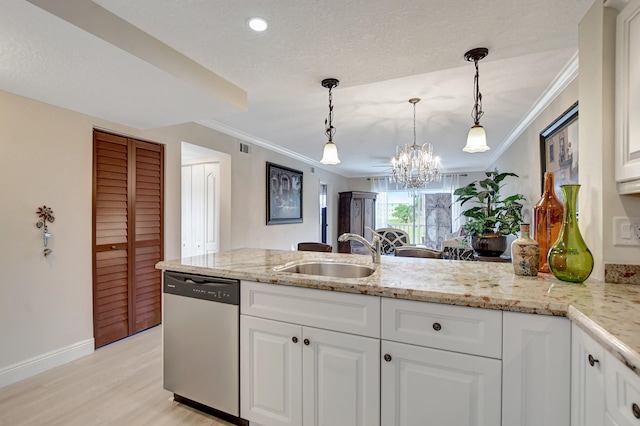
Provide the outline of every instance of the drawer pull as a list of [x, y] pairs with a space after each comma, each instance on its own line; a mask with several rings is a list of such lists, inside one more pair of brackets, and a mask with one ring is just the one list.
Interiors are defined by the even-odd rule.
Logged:
[[293, 343], [297, 343], [298, 342], [298, 338], [294, 336], [293, 338], [292, 336], [292, 341]]
[[589, 364], [593, 367], [596, 363], [599, 363], [599, 360], [594, 358], [590, 353], [588, 356], [588, 360]]
[[310, 343], [309, 339], [306, 339], [306, 337], [303, 341], [304, 345], [307, 345], [307, 347]]
[[390, 362], [392, 359], [391, 355], [387, 354], [384, 355], [384, 359], [386, 362]]
[[433, 324], [433, 329], [436, 331], [440, 331], [442, 328], [441, 324], [437, 322]]
[[636, 418], [640, 419], [640, 408], [637, 403], [633, 403], [632, 406], [632, 410], [633, 414]]
[[111, 245], [113, 246], [109, 246], [111, 247], [109, 248], [113, 250], [117, 248], [116, 247], [115, 245]]

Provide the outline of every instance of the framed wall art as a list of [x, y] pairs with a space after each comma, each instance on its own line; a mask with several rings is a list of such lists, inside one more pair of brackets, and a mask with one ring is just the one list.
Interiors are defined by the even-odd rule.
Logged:
[[562, 200], [562, 193], [559, 186], [566, 184], [578, 184], [578, 160], [579, 150], [578, 127], [578, 104], [577, 102], [563, 113], [540, 133], [541, 182], [541, 188], [544, 193], [544, 172], [554, 172], [554, 183], [556, 195]]
[[303, 188], [303, 172], [267, 162], [266, 172], [267, 188], [267, 225], [282, 224], [299, 223], [303, 222], [303, 210], [302, 206]]

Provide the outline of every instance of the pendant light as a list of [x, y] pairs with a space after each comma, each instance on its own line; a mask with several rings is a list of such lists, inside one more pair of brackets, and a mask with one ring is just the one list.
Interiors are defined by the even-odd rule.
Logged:
[[416, 105], [420, 100], [420, 98], [412, 98], [408, 100], [413, 106], [413, 144], [400, 145], [396, 147], [396, 156], [392, 158], [392, 170], [391, 181], [407, 190], [415, 190], [422, 187], [431, 182], [440, 181], [442, 176], [438, 169], [439, 158], [433, 155], [433, 147], [431, 143], [426, 143], [422, 145], [418, 145], [416, 141]]
[[325, 126], [326, 128], [325, 133], [328, 138], [328, 142], [324, 145], [323, 156], [320, 162], [324, 164], [333, 165], [341, 163], [338, 157], [337, 147], [333, 141], [333, 136], [335, 133], [335, 129], [332, 125], [333, 114], [332, 95], [332, 89], [338, 86], [340, 80], [333, 78], [329, 78], [322, 80], [322, 86], [329, 89], [329, 113], [328, 117], [325, 121]]
[[485, 130], [480, 124], [480, 119], [484, 113], [482, 109], [482, 95], [479, 88], [479, 73], [478, 62], [488, 55], [488, 48], [475, 48], [465, 53], [464, 57], [468, 61], [473, 61], [475, 65], [474, 90], [474, 106], [472, 112], [472, 116], [474, 123], [468, 134], [466, 146], [462, 150], [471, 153], [484, 152], [490, 149], [487, 143]]

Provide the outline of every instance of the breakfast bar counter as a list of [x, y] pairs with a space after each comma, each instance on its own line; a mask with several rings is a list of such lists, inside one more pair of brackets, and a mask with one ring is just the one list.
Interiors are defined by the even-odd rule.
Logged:
[[[523, 277], [514, 275], [512, 265], [507, 263], [479, 262], [383, 256], [380, 264], [372, 264], [370, 256], [330, 253], [242, 248], [215, 254], [160, 262], [155, 266], [159, 269], [219, 277], [233, 278], [277, 285], [303, 287], [342, 292], [508, 311], [567, 317], [640, 376], [640, 285], [610, 284], [589, 279], [583, 285], [559, 281], [551, 274], [540, 274], [536, 277]], [[347, 263], [376, 267], [371, 275], [361, 278], [345, 278], [278, 271], [281, 267], [312, 262]]]

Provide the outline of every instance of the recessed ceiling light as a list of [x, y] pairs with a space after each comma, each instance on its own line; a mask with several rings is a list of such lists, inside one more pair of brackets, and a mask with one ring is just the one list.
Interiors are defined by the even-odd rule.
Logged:
[[257, 18], [252, 18], [248, 20], [248, 24], [250, 28], [254, 30], [254, 31], [261, 32], [267, 29], [268, 25], [267, 23], [264, 19], [255, 17]]

